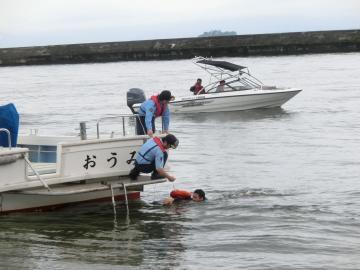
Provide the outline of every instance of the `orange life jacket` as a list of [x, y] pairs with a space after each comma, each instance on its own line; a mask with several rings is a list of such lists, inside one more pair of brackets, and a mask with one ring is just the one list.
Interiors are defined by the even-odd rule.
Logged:
[[156, 117], [162, 116], [162, 115], [164, 112], [166, 108], [166, 104], [161, 104], [159, 100], [158, 95], [154, 96], [151, 96], [151, 100], [153, 100], [156, 106], [155, 118]]
[[192, 192], [191, 194], [191, 192], [184, 190], [176, 189], [172, 191], [171, 190], [170, 196], [175, 199], [183, 199], [188, 200], [186, 199], [191, 199]]
[[153, 138], [154, 141], [161, 150], [163, 152], [167, 151], [166, 150], [164, 147], [162, 142], [160, 138], [156, 137]]

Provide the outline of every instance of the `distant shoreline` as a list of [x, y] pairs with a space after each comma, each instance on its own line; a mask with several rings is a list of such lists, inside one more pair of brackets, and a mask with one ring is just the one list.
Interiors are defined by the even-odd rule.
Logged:
[[38, 65], [57, 64], [94, 63], [106, 62], [129, 61], [163, 60], [184, 59], [189, 59], [195, 56], [214, 57], [239, 57], [308, 54], [319, 53], [360, 52], [360, 30], [338, 30], [336, 31], [322, 31], [264, 34], [190, 38], [168, 39], [97, 43], [44, 46], [9, 48], [0, 49], [0, 66]]

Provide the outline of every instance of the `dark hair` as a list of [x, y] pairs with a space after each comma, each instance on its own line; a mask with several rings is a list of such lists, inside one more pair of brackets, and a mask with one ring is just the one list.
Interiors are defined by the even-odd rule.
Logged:
[[173, 135], [171, 134], [166, 135], [163, 139], [162, 137], [162, 140], [163, 142], [167, 142], [169, 146], [175, 149], [178, 145], [179, 144], [179, 140]]
[[161, 92], [158, 97], [159, 99], [159, 101], [165, 101], [163, 100], [170, 101], [172, 97], [172, 96], [171, 92], [169, 90], [165, 90]]
[[205, 192], [201, 189], [197, 189], [193, 192], [197, 194], [202, 198], [203, 198], [204, 201], [206, 199], [205, 194]]
[[202, 81], [202, 79], [200, 78], [198, 78], [197, 81]]

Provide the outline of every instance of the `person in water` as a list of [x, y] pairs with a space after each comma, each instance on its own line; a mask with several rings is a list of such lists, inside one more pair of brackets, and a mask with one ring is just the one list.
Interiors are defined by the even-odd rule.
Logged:
[[168, 173], [164, 168], [165, 164], [167, 160], [168, 156], [167, 150], [171, 148], [174, 149], [178, 147], [179, 141], [173, 134], [169, 134], [161, 139], [157, 137], [150, 138], [145, 144], [144, 143], [136, 155], [135, 166], [130, 172], [129, 176], [132, 180], [136, 180], [141, 172], [146, 173], [152, 173], [151, 178], [152, 179], [166, 178], [171, 182], [175, 181], [176, 178]]
[[139, 117], [137, 118], [136, 125], [136, 131], [137, 135], [143, 135], [148, 134], [151, 138], [155, 132], [155, 118], [162, 116], [163, 126], [163, 133], [168, 133], [170, 120], [170, 112], [168, 107], [168, 103], [174, 98], [169, 90], [164, 90], [158, 95], [153, 95], [150, 99], [143, 102], [140, 107], [138, 113]]
[[205, 92], [205, 90], [203, 86], [202, 85], [202, 79], [198, 78], [196, 82], [190, 89], [190, 91], [194, 93], [194, 95], [204, 94]]
[[166, 205], [170, 205], [177, 201], [184, 200], [191, 200], [196, 202], [200, 202], [206, 200], [205, 193], [202, 189], [197, 189], [193, 192], [190, 192], [185, 190], [175, 189], [170, 193], [170, 197], [165, 199], [164, 198], [163, 204]]

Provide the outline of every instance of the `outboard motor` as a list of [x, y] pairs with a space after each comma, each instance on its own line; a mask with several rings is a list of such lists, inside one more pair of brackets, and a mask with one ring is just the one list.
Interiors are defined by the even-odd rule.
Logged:
[[133, 113], [134, 114], [136, 114], [135, 109], [134, 111], [133, 106], [134, 104], [143, 103], [146, 99], [145, 95], [143, 90], [139, 88], [132, 88], [128, 90], [127, 95], [127, 105]]

